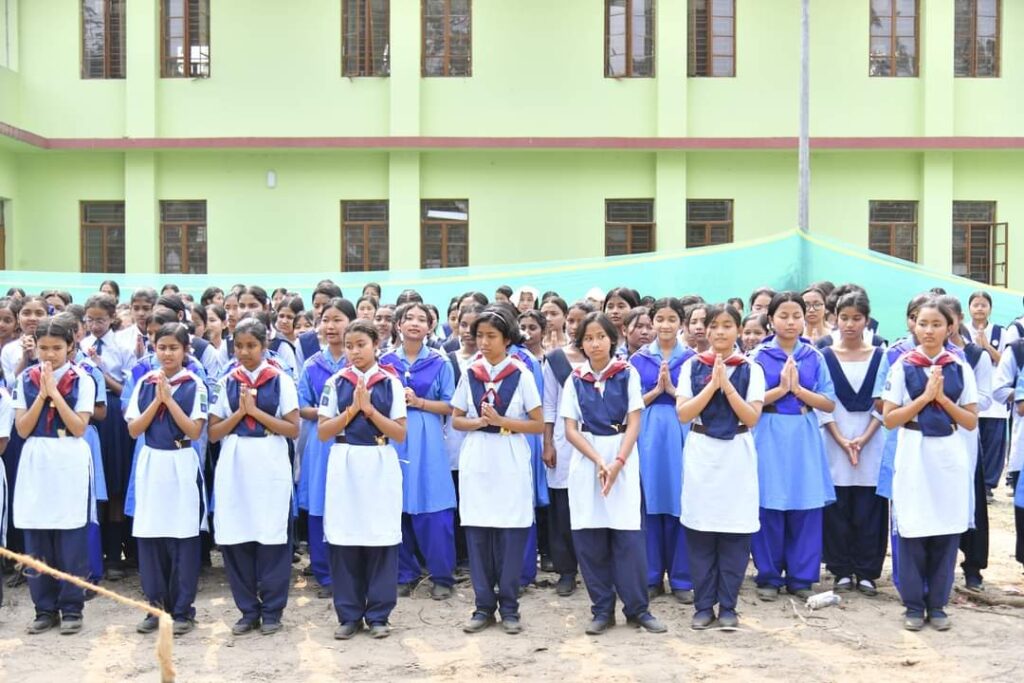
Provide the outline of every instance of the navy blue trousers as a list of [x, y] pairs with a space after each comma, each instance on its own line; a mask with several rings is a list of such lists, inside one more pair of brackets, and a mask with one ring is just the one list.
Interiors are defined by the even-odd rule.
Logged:
[[979, 429], [980, 443], [978, 457], [982, 465], [985, 487], [990, 490], [996, 488], [1005, 463], [1008, 422], [1006, 418], [992, 418], [980, 417], [979, 422]]
[[645, 519], [647, 571], [647, 585], [652, 587], [662, 585], [665, 575], [668, 575], [671, 590], [692, 590], [693, 586], [684, 531], [677, 516], [661, 514], [646, 514]]
[[820, 579], [820, 564], [822, 549], [822, 508], [782, 511], [763, 508], [760, 509], [760, 530], [752, 536], [751, 549], [755, 565], [758, 571], [755, 580], [758, 587], [771, 586], [779, 588], [785, 586], [792, 590], [808, 589]]
[[888, 542], [888, 500], [877, 495], [875, 487], [851, 486], [835, 486], [836, 501], [823, 510], [823, 557], [828, 571], [836, 577], [855, 577], [862, 579], [877, 580], [881, 575]]
[[198, 534], [190, 538], [138, 538], [139, 560], [139, 571], [143, 592], [150, 603], [167, 611], [175, 620], [194, 619], [195, 613], [194, 602], [198, 587], [200, 564], [201, 541]]
[[717, 603], [722, 610], [735, 610], [750, 555], [751, 534], [708, 532], [685, 528], [690, 566], [694, 584], [694, 606], [697, 611], [712, 609]]
[[412, 583], [421, 577], [421, 557], [432, 580], [437, 585], [449, 587], [454, 586], [455, 552], [454, 523], [454, 508], [429, 513], [413, 514], [402, 513], [402, 543], [399, 550], [398, 584]]
[[90, 521], [87, 525], [89, 561], [89, 574], [88, 578], [90, 582], [96, 583], [103, 579], [103, 551], [100, 524]]
[[645, 544], [645, 532], [641, 530], [621, 530], [600, 528], [572, 530], [574, 544], [582, 576], [592, 604], [591, 610], [594, 617], [612, 618], [615, 610], [616, 596], [623, 601], [623, 612], [627, 618], [640, 616], [648, 611], [647, 574]]
[[503, 528], [466, 526], [466, 531], [471, 580], [474, 588], [476, 611], [489, 615], [499, 612], [502, 618], [518, 618], [518, 592], [523, 557], [530, 528]]
[[284, 609], [287, 603], [291, 572], [292, 547], [290, 542], [283, 544], [265, 545], [254, 542], [219, 546], [223, 557], [224, 565], [235, 603], [245, 620], [254, 622], [259, 619], [266, 624], [279, 623]]
[[316, 580], [320, 586], [329, 587], [332, 583], [332, 578], [328, 555], [328, 545], [325, 538], [323, 524], [323, 516], [316, 516], [308, 514], [308, 543], [310, 562], [310, 567]]
[[950, 534], [919, 538], [897, 537], [900, 550], [899, 580], [899, 591], [906, 609], [907, 616], [922, 617], [927, 613], [943, 610], [948, 601], [954, 580], [959, 534]]
[[550, 504], [547, 509], [548, 534], [550, 558], [554, 566], [554, 571], [560, 575], [575, 575], [577, 571], [577, 559], [572, 537], [568, 489], [560, 489], [548, 488]]
[[[465, 531], [462, 525], [457, 506], [454, 512], [454, 524], [455, 546], [456, 560], [457, 566], [465, 566], [468, 562], [468, 555]], [[456, 497], [457, 503], [460, 499], [459, 488], [459, 479], [458, 470], [452, 470], [451, 473], [455, 487]]]
[[1016, 559], [1019, 563], [1024, 564], [1024, 508], [1020, 507], [1014, 507], [1015, 517], [1016, 541]]
[[[51, 567], [85, 579], [89, 573], [89, 558], [88, 525], [77, 529], [53, 530], [23, 529], [25, 550], [27, 554], [44, 562]], [[67, 616], [81, 616], [84, 606], [84, 591], [79, 587], [56, 579], [47, 574], [30, 571], [28, 575], [28, 584], [37, 615], [47, 614]]]
[[969, 529], [960, 536], [959, 547], [964, 553], [964, 561], [960, 564], [966, 576], [981, 577], [981, 570], [987, 569], [989, 550], [989, 528], [988, 505], [986, 500], [987, 486], [981, 458], [979, 454], [974, 477], [975, 510], [974, 519], [974, 529]]
[[348, 546], [328, 545], [333, 592], [333, 600], [339, 623], [357, 623], [364, 620], [371, 625], [388, 623], [389, 616], [397, 603], [397, 584], [400, 545], [388, 546]]
[[536, 581], [538, 558], [538, 547], [537, 524], [535, 520], [533, 524], [528, 530], [528, 534], [524, 550], [522, 568], [520, 578], [520, 585], [524, 587], [532, 584]]

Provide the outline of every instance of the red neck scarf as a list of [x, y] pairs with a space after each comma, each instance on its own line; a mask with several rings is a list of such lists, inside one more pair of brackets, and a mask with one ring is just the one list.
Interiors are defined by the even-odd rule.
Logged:
[[[698, 361], [708, 366], [714, 366], [717, 356], [713, 351], [708, 351], [697, 355]], [[724, 359], [725, 366], [735, 367], [741, 365], [746, 361], [744, 357], [735, 353]]]
[[[178, 386], [193, 380], [189, 374], [184, 374], [177, 378], [169, 381], [170, 387]], [[151, 375], [145, 382], [149, 384], [158, 384], [160, 374]], [[160, 417], [165, 413], [167, 408], [165, 404], [161, 404], [157, 411], [156, 417]]]
[[[365, 380], [367, 390], [371, 389], [374, 385], [391, 377], [397, 377], [397, 373], [393, 366], [389, 365], [378, 365], [376, 371], [371, 374], [363, 376]], [[355, 386], [358, 385], [360, 376], [352, 366], [348, 366], [341, 371], [341, 376]]]
[[934, 366], [942, 367], [956, 362], [954, 356], [944, 349], [937, 358], [933, 361], [922, 352], [915, 348], [903, 356], [904, 361], [915, 367], [927, 368]]
[[510, 361], [492, 378], [484, 360], [478, 360], [470, 365], [468, 369], [478, 381], [484, 384], [485, 390], [483, 397], [482, 402], [489, 402], [496, 406], [498, 401], [497, 384], [521, 369], [515, 362]]
[[592, 369], [583, 372], [582, 366], [575, 371], [578, 377], [587, 382], [597, 384], [604, 381], [625, 370], [629, 367], [628, 362], [616, 359], [611, 361], [602, 373], [594, 374]]
[[[276, 368], [268, 365], [262, 368], [254, 381], [242, 367], [238, 367], [230, 376], [241, 384], [240, 391], [244, 389], [252, 391], [254, 398], [259, 388], [276, 378], [279, 372]], [[250, 430], [255, 430], [257, 426], [257, 420], [251, 416], [247, 416], [243, 419], [246, 425]]]
[[[57, 390], [63, 396], [67, 396], [73, 386], [77, 380], [77, 376], [73, 369], [69, 368], [57, 383]], [[46, 403], [46, 431], [50, 432], [57, 413], [57, 410], [53, 403], [52, 399], [47, 398]], [[41, 387], [41, 377], [42, 369], [38, 365], [31, 368], [29, 372], [29, 380], [37, 387]]]

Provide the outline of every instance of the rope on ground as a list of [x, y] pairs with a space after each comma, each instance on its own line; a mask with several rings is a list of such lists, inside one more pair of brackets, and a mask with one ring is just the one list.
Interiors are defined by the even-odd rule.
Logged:
[[991, 591], [983, 592], [969, 590], [962, 586], [958, 585], [954, 587], [956, 593], [970, 601], [989, 606], [999, 606], [1024, 607], [1024, 597], [1000, 593]]
[[94, 592], [98, 595], [111, 599], [124, 605], [147, 613], [159, 618], [159, 629], [157, 641], [156, 654], [161, 674], [161, 683], [173, 683], [175, 679], [175, 672], [172, 659], [173, 639], [173, 620], [167, 612], [143, 602], [128, 598], [103, 587], [92, 584], [80, 578], [52, 568], [43, 562], [27, 555], [16, 553], [0, 546], [0, 555], [13, 560], [23, 566]]

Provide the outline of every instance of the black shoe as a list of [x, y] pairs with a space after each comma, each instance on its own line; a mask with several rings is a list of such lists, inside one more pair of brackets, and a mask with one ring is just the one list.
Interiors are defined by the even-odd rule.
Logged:
[[693, 590], [687, 589], [673, 589], [672, 594], [679, 603], [687, 605], [693, 604], [694, 600], [694, 594]]
[[496, 622], [494, 616], [482, 612], [474, 612], [469, 619], [463, 626], [464, 633], [477, 633], [484, 630]]
[[718, 621], [718, 628], [722, 630], [730, 631], [738, 629], [739, 626], [739, 622], [737, 614], [734, 610], [730, 609], [721, 608], [719, 612]]
[[696, 612], [691, 619], [691, 630], [707, 630], [715, 621], [715, 615], [712, 609], [704, 609]]
[[576, 586], [576, 580], [575, 575], [567, 574], [560, 576], [555, 588], [557, 595], [561, 597], [569, 597], [575, 592]]
[[440, 585], [435, 583], [431, 589], [431, 599], [440, 601], [448, 599], [452, 597], [452, 587]]
[[173, 635], [176, 637], [185, 635], [192, 631], [195, 627], [195, 621], [191, 619], [175, 619], [173, 625]]
[[555, 572], [555, 567], [553, 561], [548, 557], [543, 557], [542, 555], [540, 563], [540, 570], [544, 572]]
[[857, 590], [864, 595], [871, 597], [877, 596], [878, 592], [876, 584], [872, 579], [860, 578], [857, 583]]
[[391, 629], [387, 623], [375, 623], [370, 625], [369, 636], [373, 639], [381, 639], [386, 638], [390, 635]]
[[145, 617], [136, 627], [136, 631], [141, 634], [150, 634], [158, 630], [159, 626], [159, 619], [157, 616], [150, 614]]
[[333, 596], [333, 590], [331, 586], [319, 586], [317, 593], [317, 598], [322, 599], [331, 599]]
[[118, 566], [110, 566], [105, 573], [105, 579], [112, 582], [123, 580], [125, 577], [125, 572], [123, 568]]
[[600, 635], [606, 632], [609, 628], [615, 624], [615, 620], [614, 616], [600, 615], [602, 616], [595, 616], [585, 629], [585, 633], [588, 635]]
[[267, 636], [275, 634], [283, 629], [281, 622], [263, 622], [260, 628], [261, 635]]
[[925, 624], [925, 619], [921, 616], [915, 616], [905, 615], [903, 621], [903, 626], [905, 630], [912, 631], [921, 631]]
[[982, 576], [978, 574], [965, 575], [965, 580], [966, 588], [974, 592], [983, 592], [985, 589]]
[[665, 590], [663, 584], [660, 583], [655, 585], [648, 587], [648, 594], [649, 600], [665, 594]]
[[838, 593], [847, 593], [854, 590], [855, 584], [854, 580], [852, 576], [844, 576], [840, 577], [835, 577], [833, 587], [833, 592]]
[[949, 618], [944, 611], [938, 610], [934, 610], [928, 614], [928, 621], [937, 631], [945, 631], [950, 629], [952, 625]]
[[27, 633], [34, 635], [43, 633], [59, 625], [59, 619], [57, 615], [48, 613], [36, 614], [35, 620], [27, 627]]
[[648, 611], [636, 617], [630, 617], [627, 621], [632, 625], [643, 629], [650, 633], [663, 633], [667, 632], [668, 628]]
[[412, 593], [413, 589], [412, 583], [399, 583], [398, 586], [397, 593], [398, 597], [410, 597]]
[[352, 638], [359, 630], [361, 626], [359, 622], [347, 622], [339, 625], [334, 634], [334, 638], [338, 640], [347, 640]]
[[758, 586], [756, 590], [757, 595], [760, 600], [769, 602], [777, 600], [779, 595], [779, 587], [768, 585], [763, 586]]
[[992, 489], [987, 489], [986, 492], [986, 499], [988, 503], [990, 503], [994, 502], [995, 498], [994, 493]]
[[251, 620], [243, 618], [237, 621], [232, 627], [231, 632], [233, 636], [242, 636], [253, 632], [260, 627], [260, 620], [258, 619]]
[[82, 630], [83, 622], [81, 615], [72, 615], [70, 616], [66, 616], [61, 619], [60, 627], [59, 631], [60, 635], [73, 635], [78, 633]]
[[502, 628], [505, 633], [511, 635], [515, 635], [522, 632], [523, 628], [518, 617], [504, 617], [501, 622]]
[[805, 600], [813, 595], [813, 591], [809, 588], [792, 588], [787, 586], [786, 590], [789, 594], [794, 596], [801, 600]]

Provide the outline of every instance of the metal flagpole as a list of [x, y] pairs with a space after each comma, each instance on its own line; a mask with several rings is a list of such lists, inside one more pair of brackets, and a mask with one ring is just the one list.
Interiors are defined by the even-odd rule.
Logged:
[[810, 79], [809, 50], [809, 8], [810, 0], [801, 0], [801, 67], [800, 100], [799, 161], [798, 222], [799, 229], [803, 232], [809, 232], [809, 195], [810, 173], [809, 140], [809, 83]]

